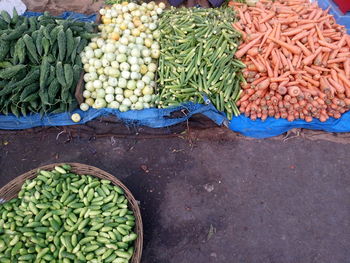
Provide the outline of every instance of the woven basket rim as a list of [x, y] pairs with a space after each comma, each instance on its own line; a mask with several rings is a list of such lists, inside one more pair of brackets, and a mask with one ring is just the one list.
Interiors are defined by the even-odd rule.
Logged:
[[[36, 177], [38, 170], [52, 170], [55, 166], [59, 166], [63, 164], [67, 164], [71, 165], [73, 171], [80, 175], [90, 175], [101, 179], [105, 179], [110, 180], [112, 184], [117, 185], [123, 189], [125, 193], [124, 194], [128, 201], [128, 204], [134, 213], [135, 219], [135, 231], [138, 236], [134, 244], [134, 253], [131, 259], [130, 263], [139, 263], [141, 262], [143, 243], [143, 226], [141, 214], [137, 201], [134, 197], [131, 192], [121, 181], [111, 174], [99, 168], [93, 166], [80, 163], [71, 163], [68, 162], [64, 163], [55, 163], [38, 167], [20, 175], [9, 182], [0, 189], [0, 201], [9, 201], [17, 196], [25, 180], [32, 179]], [[82, 170], [88, 170], [88, 173], [78, 172]]]

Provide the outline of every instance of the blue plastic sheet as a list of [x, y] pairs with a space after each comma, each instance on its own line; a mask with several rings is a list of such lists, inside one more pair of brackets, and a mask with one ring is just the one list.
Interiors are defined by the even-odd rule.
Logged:
[[[92, 120], [98, 117], [111, 114], [114, 115], [127, 124], [133, 124], [146, 126], [154, 128], [159, 128], [174, 125], [185, 121], [195, 114], [202, 114], [213, 120], [216, 124], [221, 125], [227, 122], [224, 114], [216, 110], [212, 104], [205, 105], [188, 103], [181, 106], [165, 109], [145, 109], [141, 111], [135, 111], [121, 112], [117, 110], [109, 109], [101, 109], [99, 110], [91, 109], [86, 112], [79, 110], [69, 113], [63, 113], [40, 117], [38, 114], [18, 118], [12, 115], [6, 116], [0, 114], [0, 129], [16, 130], [42, 126], [58, 126], [73, 125], [78, 123], [72, 122], [71, 117], [72, 113], [80, 113], [82, 120], [78, 124], [82, 124]], [[292, 122], [282, 119], [269, 118], [264, 121], [259, 120], [253, 121], [242, 115], [233, 119], [228, 125], [231, 130], [238, 132], [246, 136], [257, 138], [266, 138], [276, 136], [294, 128], [305, 128], [330, 132], [350, 132], [350, 112], [347, 112], [339, 119], [330, 118], [327, 122], [323, 123], [315, 119], [309, 123], [302, 120], [297, 120]], [[95, 15], [89, 16], [70, 12], [66, 12], [60, 16], [65, 18], [69, 17], [83, 21], [95, 21]], [[187, 114], [180, 118], [171, 118], [171, 112], [178, 111], [186, 109]], [[26, 12], [26, 16], [40, 15], [40, 13]]]
[[[164, 109], [158, 109], [154, 108], [150, 109], [146, 109], [139, 111], [133, 111], [121, 112], [118, 110], [105, 108], [97, 110], [92, 108], [85, 112], [78, 110], [68, 113], [53, 114], [48, 116], [41, 116], [38, 114], [18, 118], [12, 114], [7, 116], [0, 115], [0, 129], [16, 130], [44, 126], [61, 126], [79, 124], [83, 124], [98, 117], [105, 116], [111, 114], [117, 117], [127, 124], [140, 125], [155, 128], [168, 127], [185, 121], [195, 114], [202, 114], [213, 120], [216, 124], [221, 125], [225, 120], [225, 116], [221, 113], [218, 112], [212, 104], [206, 105], [192, 103], [188, 103], [181, 106]], [[74, 113], [79, 113], [82, 118], [79, 123], [74, 123], [71, 119], [71, 115]], [[177, 118], [172, 118], [171, 113], [175, 111], [183, 111], [183, 117]]]

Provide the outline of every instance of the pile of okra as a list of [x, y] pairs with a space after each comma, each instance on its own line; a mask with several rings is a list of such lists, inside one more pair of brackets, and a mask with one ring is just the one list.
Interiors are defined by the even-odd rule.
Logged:
[[240, 95], [241, 90], [240, 85], [244, 80], [241, 71], [245, 66], [242, 62], [233, 57], [241, 40], [241, 34], [231, 27], [235, 19], [235, 13], [230, 9], [225, 8], [219, 9], [181, 8], [179, 9], [171, 9], [165, 12], [161, 19], [159, 28], [161, 33], [160, 43], [161, 45], [161, 55], [159, 61], [158, 83], [159, 89], [159, 107], [165, 107], [174, 106], [189, 101], [200, 103], [207, 102], [207, 98], [220, 111], [224, 111], [229, 119], [232, 119], [233, 115], [240, 115], [236, 103]]

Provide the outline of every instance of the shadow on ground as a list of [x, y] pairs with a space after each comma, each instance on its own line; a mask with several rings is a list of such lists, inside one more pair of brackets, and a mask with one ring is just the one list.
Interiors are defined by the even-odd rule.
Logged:
[[350, 262], [350, 232], [349, 228], [350, 210], [350, 178], [348, 174], [350, 167], [350, 153], [347, 145], [333, 142], [317, 140], [313, 141], [299, 137], [286, 140], [248, 140], [241, 137], [233, 137], [229, 140], [212, 140], [198, 132], [197, 138], [171, 137], [153, 137], [153, 139], [143, 139], [136, 136], [123, 138], [108, 136], [95, 139], [78, 137], [72, 138], [66, 133], [55, 132], [0, 134], [0, 182], [1, 186], [18, 175], [36, 167], [54, 162], [79, 162], [96, 166], [113, 174], [127, 185], [141, 203], [145, 235], [143, 263], [210, 262], [289, 263], [309, 262], [326, 263], [343, 263]]

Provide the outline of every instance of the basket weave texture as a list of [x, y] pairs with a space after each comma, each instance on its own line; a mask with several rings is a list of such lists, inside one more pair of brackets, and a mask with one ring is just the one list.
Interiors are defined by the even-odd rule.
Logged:
[[[122, 182], [117, 179], [112, 175], [98, 168], [91, 166], [83, 164], [77, 163], [66, 163], [72, 166], [72, 170], [71, 171], [77, 174], [82, 175], [90, 175], [102, 179], [110, 180], [112, 184], [116, 185], [120, 187], [124, 190], [126, 199], [127, 197], [129, 208], [134, 212], [136, 226], [135, 227], [135, 231], [138, 236], [134, 244], [135, 250], [132, 258], [130, 262], [133, 263], [140, 263], [141, 261], [143, 242], [143, 227], [141, 215], [139, 207], [137, 201], [129, 190]], [[59, 166], [64, 163], [56, 163], [54, 164], [46, 165], [32, 170], [21, 175], [16, 178], [10, 182], [0, 189], [0, 200], [8, 201], [14, 198], [16, 198], [21, 188], [25, 181], [35, 178], [37, 174], [38, 170], [52, 170], [55, 166]]]

